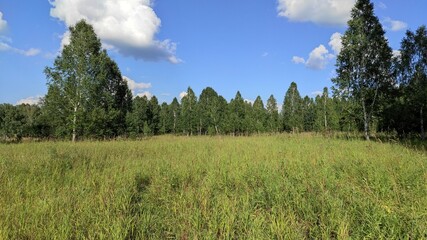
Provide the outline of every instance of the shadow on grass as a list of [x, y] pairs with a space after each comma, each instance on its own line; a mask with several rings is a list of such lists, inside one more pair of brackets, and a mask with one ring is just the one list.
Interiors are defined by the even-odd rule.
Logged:
[[127, 232], [125, 239], [142, 239], [141, 233], [138, 230], [139, 223], [139, 219], [143, 213], [142, 211], [141, 204], [143, 204], [143, 195], [151, 183], [151, 178], [148, 176], [144, 176], [139, 173], [135, 176], [134, 185], [131, 193], [130, 206], [129, 205], [130, 210], [129, 213], [132, 220], [131, 224]]
[[[414, 135], [400, 136], [396, 134], [382, 133], [378, 133], [371, 135], [370, 140], [374, 142], [394, 144], [398, 144], [413, 150], [427, 152], [427, 140], [422, 140], [418, 135]], [[318, 133], [325, 137], [346, 140], [359, 140], [363, 141], [365, 139], [362, 133], [357, 133], [351, 132], [353, 133], [338, 132], [340, 133], [334, 132], [328, 132], [324, 133]]]

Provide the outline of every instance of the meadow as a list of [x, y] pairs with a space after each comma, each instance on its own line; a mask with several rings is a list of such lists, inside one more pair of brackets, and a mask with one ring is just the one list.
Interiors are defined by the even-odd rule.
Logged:
[[185, 137], [163, 136], [134, 141], [88, 142], [49, 142], [0, 145], [0, 239], [348, 239], [418, 239], [427, 238], [427, 158], [426, 151], [409, 148], [397, 143], [366, 142], [361, 140], [346, 140], [306, 134], [244, 137]]

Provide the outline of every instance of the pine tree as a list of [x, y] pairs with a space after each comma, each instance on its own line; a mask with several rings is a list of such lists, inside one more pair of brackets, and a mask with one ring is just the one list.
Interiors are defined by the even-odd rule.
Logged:
[[301, 97], [297, 88], [297, 84], [293, 81], [286, 93], [284, 100], [282, 109], [283, 129], [286, 131], [298, 132], [303, 130], [303, 120], [302, 105], [302, 101]]
[[266, 107], [267, 109], [267, 125], [270, 132], [278, 132], [279, 130], [279, 116], [277, 102], [273, 95], [271, 95], [268, 100], [267, 103]]
[[264, 132], [266, 128], [267, 113], [265, 107], [264, 109], [264, 104], [260, 96], [257, 96], [256, 100], [255, 100], [253, 105], [253, 109], [255, 124], [255, 129], [253, 129], [259, 133]]
[[336, 86], [336, 94], [340, 95], [357, 103], [360, 107], [362, 111], [365, 140], [369, 140], [370, 134], [370, 126], [382, 95], [387, 93], [385, 89], [389, 89], [392, 84], [391, 71], [391, 64], [392, 52], [384, 35], [385, 33], [378, 19], [374, 14], [374, 7], [370, 0], [358, 0], [351, 12], [351, 18], [348, 23], [348, 28], [342, 38], [342, 49], [337, 58], [337, 77], [332, 80]]

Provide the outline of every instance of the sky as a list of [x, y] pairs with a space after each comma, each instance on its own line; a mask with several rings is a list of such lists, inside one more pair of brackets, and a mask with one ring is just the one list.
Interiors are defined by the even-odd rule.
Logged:
[[[238, 90], [250, 102], [260, 95], [265, 104], [271, 93], [281, 103], [291, 82], [296, 82], [302, 96], [315, 97], [323, 88], [332, 86], [331, 79], [335, 74], [336, 57], [340, 50], [340, 38], [346, 29], [346, 24], [355, 0], [218, 0], [214, 1], [200, 0], [45, 0], [0, 0], [0, 103], [18, 104], [23, 103], [35, 103], [47, 93], [47, 80], [43, 69], [52, 66], [63, 45], [68, 43], [68, 28], [83, 18], [92, 25], [110, 56], [118, 65], [134, 95], [156, 96], [160, 102], [170, 103], [174, 97], [181, 98], [189, 85], [198, 96], [204, 88], [211, 87], [228, 100], [232, 99]], [[423, 0], [374, 0], [375, 12], [384, 28], [391, 47], [396, 53], [407, 30], [415, 30], [426, 22], [425, 12], [427, 1]]]

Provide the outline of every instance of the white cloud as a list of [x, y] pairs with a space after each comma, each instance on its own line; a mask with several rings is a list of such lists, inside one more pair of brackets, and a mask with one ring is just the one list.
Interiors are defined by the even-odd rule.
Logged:
[[139, 96], [140, 97], [146, 96], [149, 101], [153, 96], [153, 94], [148, 91], [145, 91], [137, 94], [136, 95], [135, 97]]
[[293, 56], [292, 61], [293, 62], [297, 64], [305, 64], [305, 59], [301, 57], [297, 56]]
[[315, 91], [310, 94], [315, 97], [317, 96], [320, 96], [324, 93], [321, 91]]
[[269, 53], [267, 52], [265, 52], [260, 56], [265, 57], [269, 56]]
[[54, 0], [49, 2], [52, 6], [50, 13], [51, 16], [64, 21], [67, 26], [72, 26], [82, 19], [84, 19], [93, 26], [96, 33], [107, 46], [111, 46], [123, 55], [145, 60], [150, 61], [156, 61], [165, 60], [175, 64], [182, 61], [175, 56], [176, 48], [176, 44], [168, 39], [162, 41], [155, 39], [155, 35], [159, 32], [161, 22], [151, 5], [154, 0], [67, 0]]
[[325, 47], [325, 46], [321, 44], [310, 53], [309, 56], [308, 60], [306, 62], [306, 66], [311, 69], [317, 70], [321, 70], [325, 68], [330, 59], [334, 57], [331, 53], [330, 55], [329, 52]]
[[16, 104], [16, 105], [27, 104], [32, 105], [36, 105], [40, 103], [42, 96], [38, 96], [34, 97], [30, 97], [19, 100]]
[[398, 20], [394, 20], [390, 18], [385, 18], [383, 22], [385, 29], [393, 31], [398, 31], [406, 29], [408, 27], [407, 23]]
[[65, 33], [60, 36], [61, 40], [60, 51], [62, 51], [65, 45], [71, 44], [70, 43], [70, 31], [66, 31]]
[[[0, 36], [0, 51], [10, 51], [26, 56], [34, 56], [38, 55], [41, 51], [40, 49], [33, 48], [27, 49], [29, 50], [24, 50], [13, 47], [8, 44], [12, 42], [12, 39], [8, 38], [4, 36]], [[4, 13], [0, 12], [0, 32], [7, 28], [7, 23], [3, 18], [3, 14]]]
[[292, 62], [296, 64], [305, 64], [306, 67], [315, 70], [320, 70], [324, 69], [331, 59], [337, 56], [340, 52], [342, 48], [342, 43], [341, 39], [343, 35], [337, 32], [331, 35], [330, 40], [328, 44], [331, 48], [335, 54], [331, 54], [329, 50], [322, 44], [321, 44], [310, 52], [308, 59], [306, 60], [302, 57], [297, 56], [293, 56]]
[[341, 34], [337, 32], [333, 34], [332, 35], [330, 38], [329, 45], [332, 49], [334, 51], [335, 55], [338, 55], [340, 52], [342, 48], [342, 42], [341, 37], [342, 39], [342, 34]]
[[254, 100], [246, 99], [244, 99], [244, 102], [249, 103], [252, 105], [254, 104]]
[[278, 0], [278, 6], [277, 8], [279, 16], [288, 18], [290, 21], [303, 22], [312, 22], [317, 24], [340, 25], [342, 26], [346, 24], [350, 17], [350, 13], [353, 6], [354, 6], [355, 0], [286, 0]]
[[128, 84], [129, 89], [133, 92], [138, 90], [151, 88], [152, 87], [151, 83], [145, 83], [141, 82], [141, 83], [136, 82], [128, 77], [124, 76], [123, 77], [123, 78]]
[[1, 32], [7, 28], [7, 23], [3, 18], [3, 14], [4, 13], [0, 12], [0, 32]]
[[15, 48], [4, 42], [1, 42], [0, 40], [0, 51], [10, 51], [26, 56], [35, 56], [41, 53], [41, 49], [31, 48], [27, 50], [24, 50], [16, 48]]
[[38, 55], [41, 51], [40, 49], [30, 48], [29, 50], [25, 51], [22, 52], [23, 55], [28, 56], [34, 56]]
[[179, 98], [181, 99], [186, 96], [187, 96], [188, 93], [184, 91], [179, 94]]
[[400, 58], [401, 56], [401, 51], [399, 50], [393, 50], [392, 53], [394, 58]]

